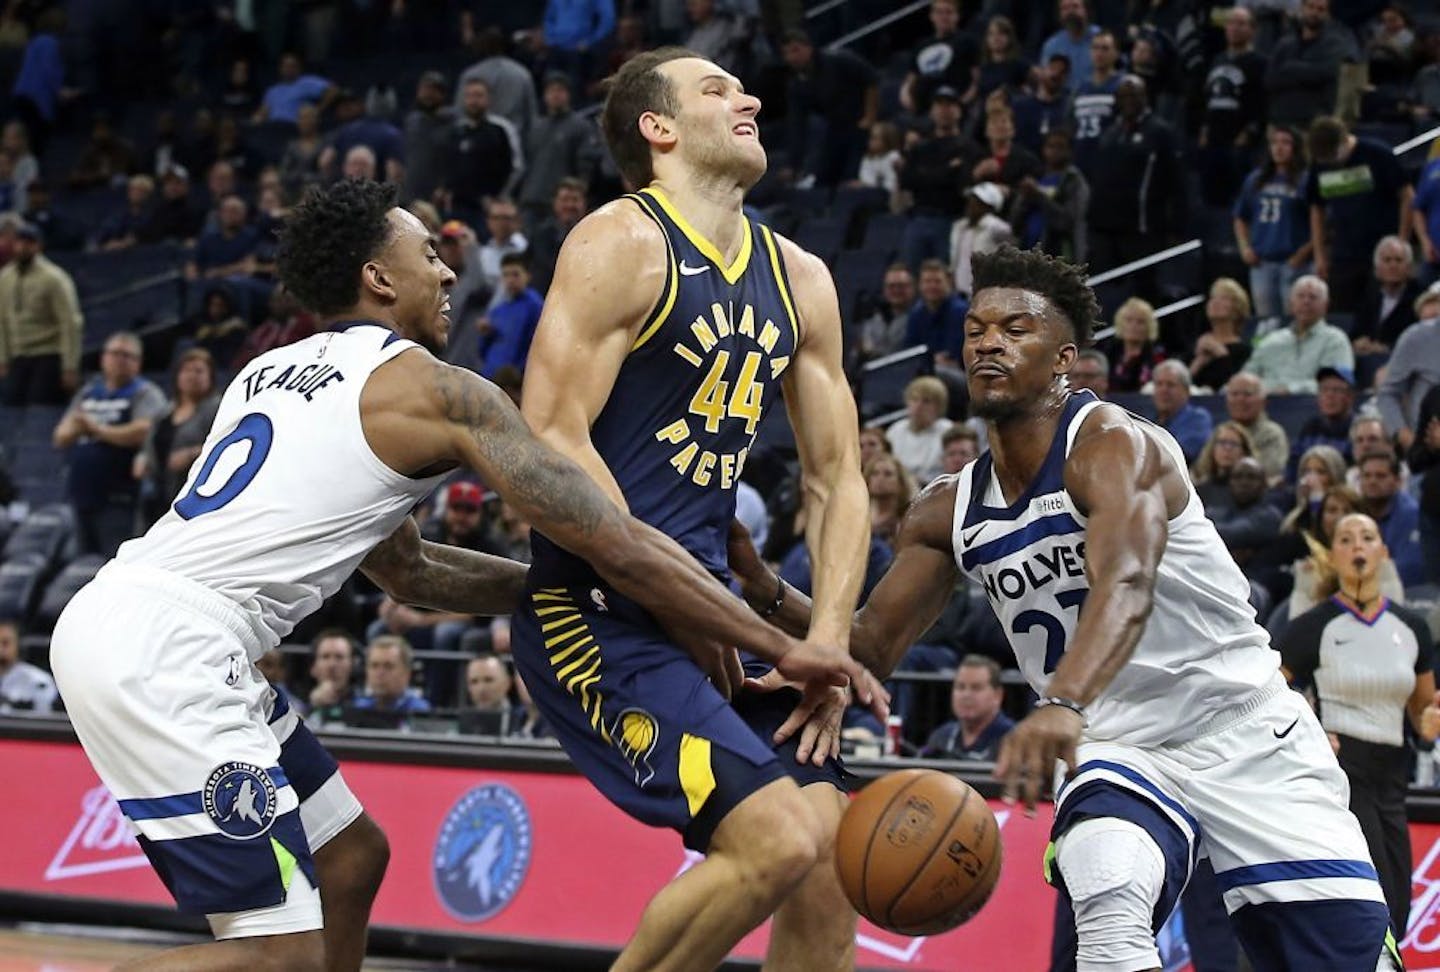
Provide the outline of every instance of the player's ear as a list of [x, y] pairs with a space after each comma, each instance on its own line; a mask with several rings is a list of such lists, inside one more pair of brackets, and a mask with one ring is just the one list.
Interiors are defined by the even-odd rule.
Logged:
[[1055, 376], [1069, 373], [1078, 354], [1078, 347], [1072, 343], [1065, 343], [1059, 348], [1052, 371]]
[[665, 116], [652, 111], [642, 112], [637, 122], [641, 134], [649, 143], [658, 147], [669, 148], [675, 143], [677, 137], [673, 120]]
[[384, 302], [392, 302], [396, 299], [397, 293], [394, 284], [384, 267], [375, 261], [369, 261], [362, 268], [362, 287]]

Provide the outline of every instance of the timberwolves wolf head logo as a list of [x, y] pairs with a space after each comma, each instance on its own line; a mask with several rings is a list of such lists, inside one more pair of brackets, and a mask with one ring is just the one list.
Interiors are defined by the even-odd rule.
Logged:
[[267, 833], [276, 815], [277, 795], [275, 783], [261, 767], [241, 762], [228, 762], [219, 766], [210, 774], [202, 795], [203, 808], [222, 833], [234, 839], [250, 839]]
[[449, 914], [463, 921], [482, 921], [501, 911], [517, 894], [529, 869], [532, 835], [529, 813], [518, 793], [502, 784], [487, 784], [468, 791], [445, 816], [434, 851], [433, 874], [437, 894]]
[[643, 787], [654, 777], [655, 772], [649, 761], [657, 742], [659, 733], [657, 720], [645, 710], [631, 708], [622, 711], [609, 732], [611, 737], [620, 752], [634, 768], [636, 784]]

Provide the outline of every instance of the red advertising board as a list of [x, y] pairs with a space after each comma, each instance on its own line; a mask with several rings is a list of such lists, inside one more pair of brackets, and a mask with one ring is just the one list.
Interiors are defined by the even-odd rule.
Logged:
[[[620, 946], [652, 893], [693, 862], [672, 834], [639, 825], [608, 805], [583, 779], [572, 775], [345, 761], [346, 779], [390, 837], [393, 858], [373, 914], [377, 926], [579, 945]], [[125, 903], [170, 904], [169, 896], [151, 871], [114, 803], [75, 744], [0, 739], [0, 761], [10, 779], [32, 781], [10, 789], [0, 804], [0, 832], [11, 835], [0, 858], [0, 890]], [[1054, 894], [1041, 880], [1040, 863], [1048, 834], [1048, 812], [1032, 820], [992, 802], [1000, 826], [1006, 862], [995, 895], [978, 917], [956, 931], [928, 938], [904, 938], [861, 924], [857, 959], [863, 967], [927, 970], [1044, 970], [1048, 965]], [[1410, 972], [1440, 972], [1440, 824], [1411, 824], [1414, 856], [1414, 905], [1403, 945]], [[737, 954], [758, 958], [764, 951], [767, 930], [762, 927], [742, 942]]]

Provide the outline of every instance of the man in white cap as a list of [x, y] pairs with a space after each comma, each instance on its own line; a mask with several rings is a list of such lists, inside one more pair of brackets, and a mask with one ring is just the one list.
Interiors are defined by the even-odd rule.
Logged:
[[953, 224], [951, 240], [952, 269], [956, 292], [968, 297], [972, 287], [971, 258], [975, 253], [991, 253], [1007, 242], [1014, 242], [1014, 235], [1009, 223], [997, 215], [1005, 204], [1005, 189], [999, 184], [987, 181], [975, 184], [967, 190], [965, 215]]

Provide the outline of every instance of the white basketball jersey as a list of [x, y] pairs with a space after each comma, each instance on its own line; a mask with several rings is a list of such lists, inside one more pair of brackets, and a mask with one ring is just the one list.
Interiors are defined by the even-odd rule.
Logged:
[[120, 546], [116, 560], [167, 570], [206, 586], [235, 602], [249, 617], [263, 646], [274, 646], [339, 587], [371, 549], [387, 537], [444, 476], [414, 479], [390, 469], [371, 450], [361, 426], [359, 401], [369, 375], [382, 364], [418, 345], [373, 322], [361, 320], [264, 354], [246, 365], [226, 390], [209, 435], [175, 504], [147, 533]]
[[[1189, 503], [1169, 524], [1168, 541], [1155, 578], [1153, 610], [1132, 657], [1103, 693], [1088, 708], [1086, 739], [1146, 745], [1180, 740], [1272, 679], [1280, 662], [1248, 601], [1249, 588], [1190, 486]], [[1013, 504], [1005, 504], [988, 451], [958, 474], [952, 541], [959, 569], [983, 587], [1031, 687], [1044, 696], [1049, 679], [1074, 634], [1089, 589], [1085, 571], [1085, 519], [1062, 483], [1064, 466], [1078, 429], [1099, 400], [1088, 391], [1071, 395], [1043, 466], [1028, 490]], [[1158, 435], [1180, 470], [1186, 469], [1181, 451], [1169, 434]]]

